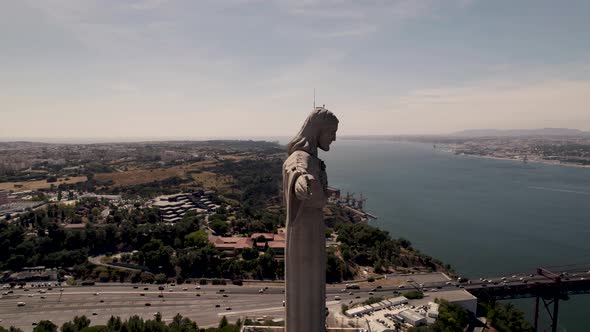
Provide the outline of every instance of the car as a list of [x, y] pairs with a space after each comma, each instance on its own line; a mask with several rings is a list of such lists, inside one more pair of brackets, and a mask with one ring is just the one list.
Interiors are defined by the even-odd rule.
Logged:
[[[225, 292], [225, 289], [219, 289], [218, 292], [221, 293]], [[268, 289], [268, 287], [265, 287], [264, 290]]]
[[232, 310], [231, 307], [226, 307], [225, 311], [226, 310]]
[[163, 298], [164, 297], [163, 294], [159, 294], [158, 296], [159, 298]]
[[358, 289], [356, 290], [360, 289], [360, 286], [359, 285], [346, 285], [346, 289]]
[[140, 293], [140, 296], [145, 296], [145, 293]]
[[3, 292], [2, 295], [7, 295], [10, 293], [6, 292]]
[[26, 288], [22, 291], [28, 292], [29, 290], [30, 289]]
[[139, 286], [135, 285], [134, 284], [133, 289], [138, 289], [138, 287]]
[[201, 286], [199, 285], [195, 287], [196, 290], [200, 290], [201, 288]]
[[264, 289], [260, 288], [262, 289], [259, 289], [258, 293], [264, 293]]
[[151, 303], [147, 302], [146, 301], [145, 306], [151, 306]]
[[360, 299], [360, 296], [358, 295], [354, 297], [357, 299]]
[[170, 289], [167, 291], [172, 292], [173, 292], [173, 289]]
[[157, 312], [153, 314], [154, 317], [160, 315], [160, 312]]
[[103, 303], [104, 303], [104, 300], [102, 299], [98, 302]]
[[374, 292], [369, 292], [368, 295], [374, 295]]
[[200, 297], [200, 294], [198, 293], [195, 295], [198, 297]]
[[354, 293], [353, 292], [349, 292], [348, 295], [353, 295]]
[[377, 288], [373, 288], [372, 290], [371, 288], [371, 292], [376, 292], [377, 290]]
[[34, 326], [37, 326], [39, 324], [36, 322], [32, 322], [33, 327]]
[[228, 297], [228, 295], [227, 294], [223, 294], [223, 297]]
[[97, 312], [92, 312], [93, 317], [94, 316], [97, 315]]
[[341, 300], [341, 297], [337, 295], [334, 297], [334, 300], [338, 301]]
[[32, 294], [30, 294], [27, 296], [32, 298], [34, 295]]
[[[52, 287], [48, 287], [48, 288], [46, 289], [50, 291], [54, 289]], [[27, 291], [29, 290], [24, 290]]]
[[145, 291], [150, 290], [148, 289], [150, 288], [146, 287], [142, 289]]
[[220, 304], [216, 304], [215, 306], [216, 308], [220, 307]]
[[164, 286], [159, 286], [158, 289], [159, 290], [161, 291], [165, 289]]
[[20, 306], [24, 306], [27, 304], [24, 302], [17, 302], [17, 306], [22, 307]]
[[46, 299], [46, 296], [43, 295], [39, 297], [42, 299]]
[[63, 292], [64, 290], [64, 288], [60, 288], [60, 292]]
[[96, 292], [95, 291], [94, 296], [98, 296], [99, 294], [100, 293]]
[[189, 289], [185, 287], [184, 286], [183, 291], [187, 291]]
[[177, 285], [175, 283], [171, 283], [170, 286], [173, 287]]

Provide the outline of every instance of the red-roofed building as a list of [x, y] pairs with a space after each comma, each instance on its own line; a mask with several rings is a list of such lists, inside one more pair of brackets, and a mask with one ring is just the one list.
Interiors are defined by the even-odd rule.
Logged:
[[[254, 241], [256, 241], [256, 247], [260, 250], [266, 250], [266, 248], [270, 248], [277, 255], [284, 255], [285, 249], [285, 233], [278, 234], [268, 233], [254, 233], [250, 238]], [[264, 238], [264, 241], [258, 241], [261, 237]]]
[[251, 238], [243, 237], [229, 237], [209, 236], [209, 242], [213, 244], [216, 248], [216, 249], [234, 254], [241, 250], [245, 248], [253, 248], [253, 242]]
[[249, 237], [253, 240], [256, 240], [262, 237], [267, 241], [270, 241], [274, 240], [274, 239], [277, 234], [269, 233], [253, 233], [251, 237]]

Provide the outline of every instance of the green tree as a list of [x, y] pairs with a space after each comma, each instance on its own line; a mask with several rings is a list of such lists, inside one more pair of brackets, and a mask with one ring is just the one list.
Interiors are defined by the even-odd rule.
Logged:
[[5, 327], [0, 326], [0, 332], [24, 332], [21, 330], [22, 329], [16, 328], [13, 326], [12, 325], [9, 329], [3, 328]]
[[57, 326], [53, 323], [51, 321], [45, 320], [43, 320], [38, 323], [38, 324], [33, 330], [33, 332], [57, 332]]
[[219, 220], [217, 219], [209, 222], [209, 226], [217, 235], [221, 235], [226, 234], [229, 230], [229, 226], [227, 222], [225, 221]]
[[121, 330], [122, 324], [121, 318], [117, 316], [118, 317], [115, 317], [111, 316], [107, 323], [107, 330], [110, 332], [116, 332]]
[[78, 332], [78, 331], [75, 326], [71, 321], [68, 321], [63, 324], [60, 329], [61, 331], [62, 332]]
[[199, 231], [192, 232], [185, 236], [185, 246], [196, 247], [203, 247], [207, 245], [208, 241], [208, 237], [207, 233], [203, 230], [197, 230]]
[[80, 316], [75, 316], [73, 320], [73, 323], [77, 331], [80, 331], [85, 328], [89, 326], [91, 322], [91, 320], [84, 315]]
[[167, 279], [167, 276], [165, 274], [161, 273], [159, 274], [157, 274], [154, 279], [157, 284], [162, 284], [166, 283]]

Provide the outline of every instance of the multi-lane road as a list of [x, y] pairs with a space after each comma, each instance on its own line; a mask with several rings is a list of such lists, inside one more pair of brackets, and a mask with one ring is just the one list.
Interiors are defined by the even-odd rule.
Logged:
[[[59, 326], [75, 316], [85, 315], [91, 319], [93, 324], [105, 324], [111, 316], [119, 316], [124, 319], [137, 314], [146, 319], [153, 318], [156, 312], [160, 312], [165, 322], [178, 313], [195, 321], [201, 326], [216, 325], [221, 317], [225, 315], [231, 320], [247, 317], [255, 319], [265, 316], [275, 318], [284, 316], [283, 299], [284, 301], [283, 284], [274, 284], [255, 284], [216, 286], [209, 285], [201, 286], [198, 290], [196, 285], [166, 285], [163, 291], [158, 290], [158, 285], [106, 284], [91, 286], [64, 287], [62, 292], [59, 287], [48, 288], [42, 295], [37, 288], [21, 289], [13, 289], [11, 294], [4, 294], [8, 290], [0, 290], [0, 325], [5, 327], [14, 326], [29, 332], [34, 328], [34, 324], [41, 320], [50, 320]], [[427, 293], [436, 292], [463, 287], [467, 289], [480, 287], [484, 283], [490, 286], [501, 284], [503, 280], [473, 280], [471, 284], [467, 283], [461, 284], [450, 280], [441, 273], [389, 276], [384, 280], [379, 280], [373, 283], [360, 283], [360, 289], [345, 289], [347, 285], [328, 285], [327, 290], [327, 304], [330, 309], [339, 310], [340, 304], [361, 301], [371, 296], [392, 296], [411, 289], [421, 289]], [[505, 278], [508, 283], [516, 284], [543, 281], [542, 277], [525, 275]], [[17, 306], [18, 302], [24, 302], [25, 306]], [[575, 278], [583, 278], [577, 274]], [[264, 287], [269, 287], [261, 292]]]
[[[164, 320], [169, 320], [178, 313], [195, 321], [201, 326], [216, 325], [221, 317], [225, 315], [231, 320], [247, 317], [255, 319], [266, 316], [276, 318], [284, 316], [283, 299], [284, 301], [283, 284], [264, 284], [237, 286], [232, 285], [220, 286], [205, 285], [197, 289], [197, 285], [180, 285], [172, 286], [166, 285], [163, 291], [158, 290], [158, 285], [106, 284], [91, 286], [63, 287], [63, 291], [58, 287], [47, 289], [42, 295], [37, 288], [13, 289], [12, 293], [0, 296], [0, 325], [5, 327], [14, 326], [30, 332], [39, 320], [50, 320], [59, 326], [75, 316], [85, 315], [92, 320], [92, 324], [105, 324], [111, 316], [119, 316], [124, 319], [137, 314], [146, 319], [153, 318], [156, 312], [160, 312]], [[386, 280], [380, 280], [374, 283], [361, 284], [360, 289], [344, 290], [346, 285], [328, 285], [327, 290], [327, 303], [329, 307], [339, 308], [339, 304], [361, 301], [372, 295], [393, 295], [392, 290], [406, 290], [412, 288], [412, 284], [424, 283], [428, 285], [440, 284], [447, 287], [444, 282], [446, 278], [440, 274], [426, 274], [409, 277], [405, 276], [390, 277]], [[18, 302], [24, 302], [25, 306], [17, 306]], [[9, 290], [0, 290], [0, 294], [3, 294]], [[259, 291], [267, 286], [264, 292]]]
[[[164, 320], [168, 320], [178, 313], [192, 319], [203, 326], [216, 324], [223, 315], [256, 317], [266, 315], [279, 316], [282, 309], [283, 295], [281, 291], [258, 293], [259, 288], [231, 286], [203, 286], [200, 290], [187, 286], [166, 287], [165, 291], [159, 291], [156, 285], [134, 287], [130, 285], [118, 285], [106, 286], [64, 287], [62, 292], [58, 287], [41, 294], [34, 289], [27, 291], [16, 289], [10, 294], [0, 297], [0, 327], [16, 326], [26, 331], [34, 329], [33, 324], [41, 320], [50, 320], [59, 326], [75, 316], [85, 315], [92, 320], [92, 324], [104, 324], [112, 316], [127, 318], [133, 315], [138, 315], [144, 318], [152, 318], [156, 312], [160, 312]], [[25, 306], [18, 306], [18, 302], [24, 302]]]

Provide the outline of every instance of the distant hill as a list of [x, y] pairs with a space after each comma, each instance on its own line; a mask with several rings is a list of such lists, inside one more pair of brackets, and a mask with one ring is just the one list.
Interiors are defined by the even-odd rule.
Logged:
[[509, 130], [487, 129], [466, 130], [450, 134], [456, 136], [480, 137], [483, 136], [583, 136], [590, 136], [590, 132], [585, 132], [577, 129], [561, 128], [542, 128], [538, 129], [517, 129]]

